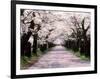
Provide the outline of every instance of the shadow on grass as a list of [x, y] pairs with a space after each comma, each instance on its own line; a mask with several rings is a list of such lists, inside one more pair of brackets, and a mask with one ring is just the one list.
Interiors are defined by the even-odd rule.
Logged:
[[52, 50], [50, 49], [52, 48], [48, 49], [44, 51], [40, 51], [40, 49], [37, 49], [37, 55], [33, 53], [32, 52], [32, 56], [31, 57], [23, 56], [21, 57], [20, 68], [22, 70], [23, 70], [27, 69], [33, 65], [37, 62], [38, 62], [39, 59], [45, 54], [49, 51]]
[[71, 51], [71, 52], [82, 60], [90, 61], [90, 57], [83, 54], [78, 50], [74, 50], [69, 48], [66, 48], [67, 51]]

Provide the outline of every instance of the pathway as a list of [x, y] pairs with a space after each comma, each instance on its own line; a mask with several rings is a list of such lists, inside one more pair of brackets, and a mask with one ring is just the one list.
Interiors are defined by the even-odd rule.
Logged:
[[29, 68], [29, 69], [33, 69], [36, 68], [34, 69], [45, 68], [60, 68], [75, 67], [81, 67], [90, 66], [90, 62], [88, 61], [82, 60], [78, 57], [74, 55], [72, 51], [66, 50], [66, 48], [62, 46], [56, 46], [54, 47], [39, 59], [37, 63], [36, 63], [30, 67]]

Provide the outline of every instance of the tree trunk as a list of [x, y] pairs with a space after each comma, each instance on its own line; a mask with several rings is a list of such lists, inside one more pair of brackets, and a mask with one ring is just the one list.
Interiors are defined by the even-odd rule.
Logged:
[[46, 49], [50, 48], [49, 47], [49, 44], [47, 40], [46, 42]]
[[[24, 56], [25, 54], [26, 46], [30, 37], [32, 33], [31, 32], [27, 32], [29, 33], [23, 35], [21, 38], [21, 56]], [[29, 53], [31, 53], [30, 51]]]
[[34, 38], [33, 45], [33, 53], [37, 55], [37, 36], [39, 35], [35, 34], [34, 33], [33, 40]]

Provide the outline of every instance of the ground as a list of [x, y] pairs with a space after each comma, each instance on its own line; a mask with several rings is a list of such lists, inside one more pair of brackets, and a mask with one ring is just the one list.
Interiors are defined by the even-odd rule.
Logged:
[[82, 60], [78, 57], [71, 51], [66, 49], [65, 47], [61, 46], [56, 46], [52, 48], [48, 51], [47, 51], [46, 55], [45, 53], [42, 57], [40, 57], [38, 61], [30, 67], [28, 68], [31, 69], [35, 69], [50, 68], [60, 68], [75, 67], [85, 67], [90, 66], [90, 61]]

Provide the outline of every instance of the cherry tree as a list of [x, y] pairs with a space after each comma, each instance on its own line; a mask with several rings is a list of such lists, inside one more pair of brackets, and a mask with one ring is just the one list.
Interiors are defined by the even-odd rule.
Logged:
[[71, 37], [75, 38], [76, 40], [75, 46], [76, 48], [74, 49], [79, 49], [81, 53], [85, 53], [84, 54], [89, 56], [90, 54], [90, 29], [89, 31], [90, 27], [90, 15], [88, 14], [89, 15], [81, 16], [75, 16], [75, 15], [70, 17], [71, 21], [71, 22], [74, 27], [71, 28], [73, 32], [72, 31]]
[[[23, 14], [21, 17], [21, 33], [23, 34], [20, 34], [24, 36], [22, 36], [21, 45], [23, 55], [25, 50], [26, 51], [27, 51], [26, 54], [28, 52], [29, 57], [30, 55], [31, 57], [31, 52], [29, 52], [27, 50], [24, 49], [32, 49], [30, 48], [25, 48], [29, 45], [26, 45], [30, 43], [28, 41], [31, 36], [33, 36], [33, 51], [36, 55], [37, 45], [37, 40], [38, 36], [37, 32], [40, 30], [41, 24], [41, 20], [39, 16], [40, 16], [38, 12], [34, 12], [33, 10], [25, 10], [24, 9]], [[23, 38], [24, 37], [26, 38]]]

